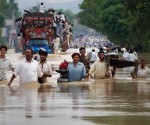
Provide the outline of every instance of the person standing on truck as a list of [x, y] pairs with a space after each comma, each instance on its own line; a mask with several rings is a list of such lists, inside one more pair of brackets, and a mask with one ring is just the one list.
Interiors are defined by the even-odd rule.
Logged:
[[43, 2], [41, 2], [39, 9], [39, 10], [40, 13], [44, 13], [45, 12], [45, 8]]
[[47, 77], [51, 77], [52, 75], [51, 74], [52, 70], [50, 65], [48, 64], [46, 59], [48, 54], [47, 51], [41, 50], [39, 54], [40, 56], [40, 60], [39, 65], [41, 69], [41, 70], [45, 75], [45, 77], [38, 77], [38, 82], [42, 84], [43, 83], [47, 82]]
[[15, 68], [14, 72], [8, 84], [6, 84], [10, 86], [12, 83], [12, 82], [17, 75], [19, 75], [19, 81], [20, 85], [29, 84], [27, 83], [37, 82], [38, 77], [44, 77], [47, 75], [43, 73], [42, 72], [39, 65], [37, 61], [33, 59], [33, 53], [32, 49], [28, 48], [29, 49], [26, 49], [25, 53], [26, 59], [18, 63]]

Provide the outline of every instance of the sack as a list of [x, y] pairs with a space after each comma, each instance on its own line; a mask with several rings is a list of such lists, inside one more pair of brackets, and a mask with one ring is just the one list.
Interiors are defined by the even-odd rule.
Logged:
[[40, 84], [45, 83], [45, 79], [40, 77], [38, 77], [38, 81]]

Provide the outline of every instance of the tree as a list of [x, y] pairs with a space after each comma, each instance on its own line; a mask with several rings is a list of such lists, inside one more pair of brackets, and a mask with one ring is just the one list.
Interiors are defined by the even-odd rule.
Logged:
[[66, 10], [60, 9], [55, 11], [60, 12], [61, 12], [66, 16], [68, 21], [72, 23], [73, 23], [76, 17], [76, 13], [75, 15], [71, 10], [67, 9]]
[[0, 12], [0, 27], [3, 27], [5, 23], [5, 18], [4, 14]]
[[17, 19], [21, 14], [19, 11], [18, 4], [16, 1], [17, 0], [9, 0], [7, 4], [7, 8], [4, 9], [4, 13], [6, 17], [7, 18], [11, 19], [13, 14], [13, 10], [14, 11], [14, 15]]
[[110, 40], [115, 42], [116, 43], [129, 42], [128, 26], [125, 21], [126, 17], [123, 13], [124, 13], [125, 9], [122, 3], [122, 0], [111, 1], [109, 0], [94, 0], [93, 2], [89, 1], [84, 1], [81, 5], [80, 7], [82, 11], [78, 14], [79, 20], [81, 23], [82, 24], [89, 26], [100, 32], [101, 32], [109, 38]]
[[133, 46], [137, 44], [142, 44], [143, 46], [148, 45], [150, 45], [149, 40], [150, 42], [150, 19], [149, 21], [150, 15], [150, 1], [148, 0], [120, 0], [84, 0], [82, 4], [80, 6], [81, 11], [78, 15], [78, 19], [80, 23], [89, 27], [93, 28], [99, 32], [100, 32], [108, 37], [108, 39], [118, 44], [129, 44]]
[[125, 6], [127, 10], [129, 17], [127, 21], [128, 21], [132, 24], [131, 25], [132, 41], [135, 43], [140, 44], [142, 44], [144, 49], [147, 50], [145, 49], [149, 50], [148, 47], [150, 47], [150, 1], [148, 0], [137, 0], [129, 1], [131, 0], [126, 0], [125, 2]]
[[30, 12], [39, 12], [39, 4], [38, 4], [34, 6], [30, 9]]

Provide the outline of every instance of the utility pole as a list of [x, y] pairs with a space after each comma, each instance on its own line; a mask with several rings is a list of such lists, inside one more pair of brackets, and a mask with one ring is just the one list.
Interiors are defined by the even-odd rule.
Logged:
[[9, 46], [10, 48], [14, 48], [14, 40], [16, 36], [16, 29], [14, 25], [15, 15], [14, 16], [15, 10], [13, 10], [11, 22], [11, 27], [9, 35]]

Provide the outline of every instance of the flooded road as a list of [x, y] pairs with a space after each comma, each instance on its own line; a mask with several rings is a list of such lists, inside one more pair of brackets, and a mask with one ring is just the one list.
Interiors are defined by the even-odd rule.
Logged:
[[[6, 87], [7, 81], [0, 82], [0, 125], [44, 125], [48, 124], [55, 125], [142, 125], [149, 125], [150, 121], [150, 79], [145, 80], [145, 79], [132, 80], [132, 79], [129, 73], [123, 72], [121, 69], [117, 71], [115, 78], [111, 79], [95, 80], [94, 79], [84, 80], [82, 82], [78, 82], [70, 84], [66, 83], [57, 85], [56, 81], [58, 76], [60, 75], [53, 71], [53, 77], [48, 79], [48, 83], [44, 85], [40, 85], [36, 83], [32, 83], [29, 85], [19, 87], [18, 78], [14, 80], [11, 87]], [[49, 55], [48, 60], [54, 70], [58, 68], [58, 64], [65, 59], [71, 61], [70, 52], [73, 52], [69, 50], [67, 55], [62, 53], [55, 55]], [[15, 66], [18, 60], [22, 60], [24, 57], [20, 54], [15, 54], [10, 52], [7, 55], [12, 61]], [[150, 57], [145, 55], [141, 54], [140, 58], [149, 59]], [[8, 77], [10, 78], [12, 72], [8, 72]]]

